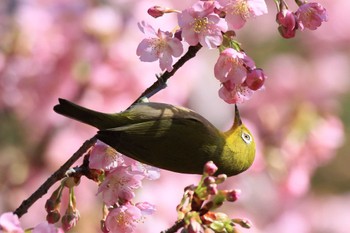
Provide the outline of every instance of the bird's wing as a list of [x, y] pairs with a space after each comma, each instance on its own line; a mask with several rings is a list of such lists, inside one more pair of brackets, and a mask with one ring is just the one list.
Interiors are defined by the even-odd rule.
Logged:
[[[129, 157], [144, 163], [169, 170], [187, 173], [202, 173], [203, 164], [212, 158], [208, 158], [214, 154], [221, 153], [222, 147], [219, 142], [217, 146], [218, 131], [215, 129], [204, 127], [202, 123], [198, 121], [189, 119], [162, 119], [158, 120], [148, 121], [123, 126], [99, 131], [97, 135], [97, 138]], [[193, 163], [190, 159], [197, 153], [197, 162]], [[207, 145], [213, 145], [210, 147]]]

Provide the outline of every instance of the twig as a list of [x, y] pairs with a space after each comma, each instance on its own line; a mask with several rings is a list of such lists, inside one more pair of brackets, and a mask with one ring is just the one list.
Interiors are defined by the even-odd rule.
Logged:
[[182, 220], [178, 220], [173, 226], [168, 229], [164, 231], [161, 231], [161, 233], [174, 233], [178, 231], [179, 229], [183, 227], [185, 223], [183, 219]]
[[166, 83], [169, 78], [173, 76], [178, 69], [184, 65], [187, 61], [196, 56], [196, 54], [202, 47], [199, 43], [198, 45], [189, 47], [187, 52], [173, 65], [173, 70], [169, 72], [167, 71], [158, 77], [157, 76], [157, 81], [155, 82], [149, 87], [134, 101], [132, 105], [138, 102], [144, 97], [150, 98], [152, 96], [158, 92], [166, 87]]
[[67, 170], [85, 153], [88, 149], [94, 145], [97, 139], [96, 140], [95, 136], [90, 139], [84, 142], [84, 143], [72, 156], [69, 160], [65, 163], [55, 172], [31, 195], [28, 199], [24, 200], [21, 204], [14, 212], [14, 214], [15, 214], [19, 217], [23, 216], [34, 203], [40, 198], [47, 193], [48, 189], [58, 181], [62, 179], [65, 175]]

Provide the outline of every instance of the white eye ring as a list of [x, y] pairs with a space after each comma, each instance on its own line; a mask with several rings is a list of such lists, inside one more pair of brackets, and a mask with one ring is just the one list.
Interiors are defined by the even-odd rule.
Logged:
[[251, 135], [248, 134], [243, 132], [242, 135], [243, 136], [241, 136], [245, 143], [250, 144], [252, 142], [252, 138]]

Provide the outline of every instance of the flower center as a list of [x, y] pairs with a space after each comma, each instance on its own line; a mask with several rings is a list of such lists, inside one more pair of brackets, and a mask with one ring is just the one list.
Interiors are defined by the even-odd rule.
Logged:
[[233, 4], [231, 9], [231, 13], [235, 15], [240, 15], [243, 19], [247, 19], [249, 16], [249, 7], [246, 0], [239, 0], [234, 4]]
[[208, 18], [206, 17], [202, 18], [196, 18], [193, 26], [194, 32], [199, 33], [207, 29], [207, 25], [209, 22]]
[[155, 39], [152, 45], [152, 50], [155, 51], [157, 55], [158, 55], [163, 52], [164, 52], [165, 49], [167, 45], [166, 41], [162, 39]]
[[130, 225], [131, 223], [130, 218], [128, 218], [124, 212], [120, 212], [119, 214], [115, 216], [115, 220], [118, 225], [124, 225], [122, 226]]

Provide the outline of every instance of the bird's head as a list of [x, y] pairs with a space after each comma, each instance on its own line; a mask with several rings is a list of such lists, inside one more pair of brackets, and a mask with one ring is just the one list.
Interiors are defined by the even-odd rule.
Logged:
[[239, 111], [237, 105], [235, 105], [235, 118], [234, 123], [230, 130], [224, 133], [226, 141], [227, 150], [232, 151], [232, 153], [225, 153], [225, 157], [224, 160], [231, 165], [227, 165], [232, 167], [231, 171], [227, 171], [228, 173], [230, 172], [233, 174], [226, 174], [229, 175], [234, 175], [242, 172], [248, 169], [252, 164], [254, 160], [256, 147], [254, 139], [251, 133], [248, 129], [242, 122]]

